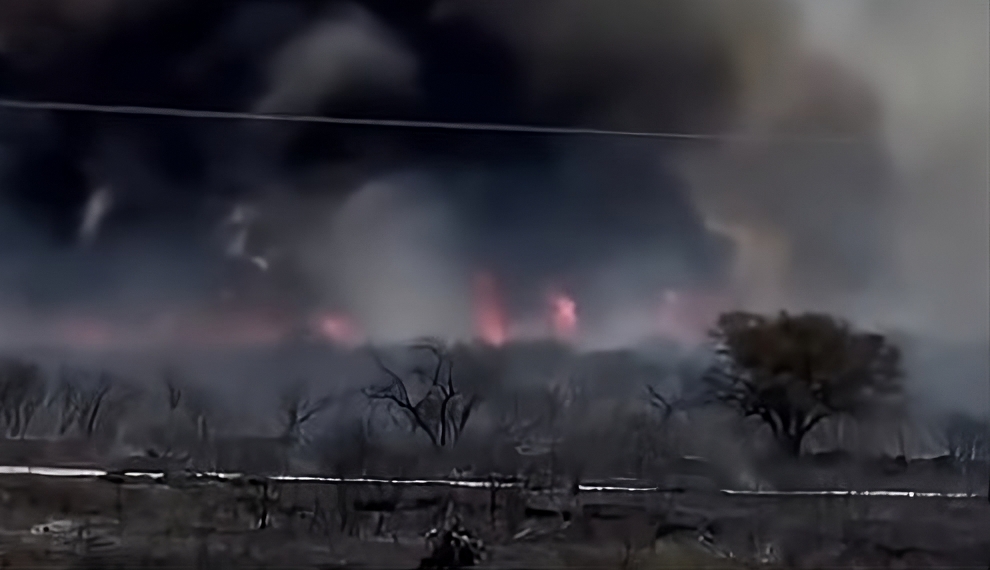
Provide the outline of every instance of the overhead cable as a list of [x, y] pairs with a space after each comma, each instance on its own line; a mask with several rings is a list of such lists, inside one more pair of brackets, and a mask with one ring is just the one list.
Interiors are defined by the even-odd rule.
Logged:
[[342, 126], [502, 133], [517, 134], [585, 136], [594, 137], [613, 137], [709, 141], [818, 143], [825, 144], [845, 144], [857, 142], [857, 138], [776, 134], [716, 133], [689, 133], [615, 130], [589, 128], [485, 123], [355, 118], [308, 115], [261, 113], [122, 105], [110, 105], [48, 101], [35, 101], [0, 98], [0, 108], [14, 110], [86, 113], [216, 120], [235, 120], [319, 124]]

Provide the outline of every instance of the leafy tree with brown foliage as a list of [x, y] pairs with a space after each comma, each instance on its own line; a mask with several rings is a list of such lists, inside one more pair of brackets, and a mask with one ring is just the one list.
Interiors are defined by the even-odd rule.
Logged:
[[901, 353], [881, 334], [856, 331], [847, 322], [825, 314], [812, 313], [796, 315], [782, 313], [774, 317], [742, 312], [723, 314], [712, 333], [717, 358], [704, 377], [715, 400], [734, 407], [747, 417], [757, 417], [769, 426], [779, 444], [791, 455], [799, 456], [805, 436], [822, 420], [838, 414], [856, 414], [876, 405], [882, 398], [900, 394], [902, 386]]

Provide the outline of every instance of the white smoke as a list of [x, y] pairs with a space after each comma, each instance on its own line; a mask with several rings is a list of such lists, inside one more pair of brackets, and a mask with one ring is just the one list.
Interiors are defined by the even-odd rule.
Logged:
[[384, 93], [403, 96], [414, 95], [418, 70], [416, 59], [387, 28], [383, 26], [369, 13], [356, 6], [340, 15], [317, 23], [292, 40], [277, 53], [270, 63], [270, 91], [256, 104], [256, 111], [264, 113], [300, 113], [313, 112], [332, 95], [349, 95], [355, 91], [379, 94]]
[[883, 102], [883, 138], [896, 170], [892, 208], [896, 224], [892, 231], [895, 260], [902, 282], [895, 306], [886, 308], [884, 319], [918, 335], [933, 337], [942, 344], [920, 348], [909, 356], [913, 380], [931, 394], [930, 404], [985, 413], [990, 397], [987, 373], [990, 368], [987, 346], [990, 342], [990, 141], [990, 5], [979, 0], [948, 0], [936, 3], [919, 0], [856, 2], [845, 0], [823, 3], [806, 0], [809, 42], [864, 76]]
[[[581, 117], [598, 126], [644, 129], [664, 126], [664, 109], [672, 104], [694, 130], [742, 130], [755, 134], [818, 137], [852, 136], [863, 140], [857, 145], [787, 143], [682, 147], [682, 165], [706, 218], [740, 240], [739, 292], [745, 305], [763, 309], [787, 307], [824, 309], [957, 339], [988, 336], [988, 172], [988, 7], [980, 0], [767, 1], [742, 3], [722, 0], [598, 2], [594, 0], [548, 0], [543, 2], [472, 0], [443, 3], [439, 17], [466, 13], [499, 32], [514, 46], [530, 79], [529, 94], [537, 107], [562, 93], [600, 95], [594, 116]], [[704, 53], [720, 54], [708, 60], [725, 66], [723, 79], [705, 83]], [[696, 98], [683, 101], [676, 93], [697, 90]], [[682, 64], [695, 72], [669, 75]]]
[[431, 199], [430, 190], [433, 185], [427, 177], [411, 174], [369, 181], [327, 219], [322, 233], [312, 236], [304, 248], [303, 261], [327, 292], [334, 293], [345, 312], [355, 318], [369, 338], [378, 341], [404, 341], [426, 335], [465, 338], [471, 333], [470, 289], [455, 244], [459, 243], [457, 226], [448, 209]]
[[949, 0], [936, 3], [919, 0], [860, 2], [845, 0], [823, 3], [806, 0], [808, 40], [845, 65], [860, 72], [879, 96], [883, 105], [883, 135], [897, 172], [895, 201], [897, 254], [905, 285], [904, 304], [910, 308], [915, 323], [950, 339], [990, 338], [990, 199], [990, 172], [987, 167], [990, 142], [990, 6], [980, 0]]
[[96, 238], [102, 223], [112, 207], [113, 203], [113, 195], [110, 187], [101, 187], [92, 193], [84, 208], [81, 224], [79, 230], [79, 239], [85, 245], [91, 244]]

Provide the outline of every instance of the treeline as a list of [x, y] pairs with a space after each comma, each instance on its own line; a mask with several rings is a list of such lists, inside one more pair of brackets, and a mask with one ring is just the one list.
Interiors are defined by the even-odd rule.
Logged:
[[[352, 355], [368, 364], [361, 378], [342, 381], [340, 371], [326, 370], [326, 380], [272, 378], [279, 386], [263, 417], [242, 418], [231, 398], [210, 391], [210, 383], [188, 379], [171, 367], [150, 381], [65, 367], [46, 373], [39, 365], [14, 358], [0, 359], [0, 424], [4, 438], [80, 439], [127, 447], [129, 453], [201, 468], [221, 468], [227, 456], [234, 465], [268, 448], [272, 456], [255, 461], [267, 469], [396, 474], [470, 465], [476, 471], [615, 474], [649, 477], [658, 464], [688, 455], [752, 452], [768, 442], [778, 455], [796, 457], [807, 452], [809, 438], [839, 419], [867, 424], [877, 418], [904, 415], [906, 399], [900, 350], [883, 334], [857, 330], [848, 323], [823, 314], [767, 315], [732, 313], [720, 317], [706, 352], [618, 351], [579, 354], [555, 342], [523, 343], [497, 348], [427, 339], [399, 348], [364, 347]], [[958, 461], [987, 461], [990, 450], [987, 420], [955, 413], [938, 427], [943, 451]]]

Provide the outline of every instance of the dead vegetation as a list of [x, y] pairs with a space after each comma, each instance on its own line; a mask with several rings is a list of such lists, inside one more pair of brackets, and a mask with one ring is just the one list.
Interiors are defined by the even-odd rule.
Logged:
[[297, 567], [466, 567], [469, 559], [477, 566], [532, 568], [567, 567], [624, 568], [764, 568], [915, 564], [922, 566], [972, 565], [990, 556], [990, 520], [987, 502], [875, 499], [777, 501], [768, 499], [727, 498], [706, 494], [622, 494], [594, 492], [548, 496], [546, 491], [507, 487], [497, 490], [367, 484], [268, 483], [250, 479], [238, 482], [201, 481], [177, 478], [158, 484], [132, 480], [66, 479], [17, 476], [1, 478], [0, 559], [9, 566], [33, 554], [51, 564], [96, 560], [131, 567], [154, 565], [277, 565]]
[[[862, 335], [824, 316], [764, 318], [730, 314], [720, 324], [721, 360], [655, 361], [631, 351], [575, 354], [560, 346], [511, 346], [498, 350], [428, 340], [409, 347], [355, 352], [376, 374], [351, 390], [334, 389], [331, 381], [281, 378], [259, 430], [235, 429], [236, 410], [194, 380], [171, 368], [148, 385], [109, 373], [63, 368], [51, 377], [32, 364], [9, 359], [0, 366], [0, 461], [52, 465], [89, 463], [164, 471], [165, 482], [1, 478], [0, 550], [8, 563], [28, 564], [43, 542], [41, 561], [99, 559], [99, 564], [134, 566], [272, 563], [347, 567], [358, 562], [403, 567], [457, 565], [472, 563], [534, 568], [591, 565], [616, 568], [766, 566], [962, 563], [987, 555], [984, 503], [944, 501], [930, 517], [921, 506], [863, 499], [835, 507], [810, 500], [788, 506], [719, 496], [718, 488], [802, 489], [826, 486], [854, 489], [900, 488], [969, 492], [985, 487], [988, 448], [984, 421], [958, 416], [940, 426], [947, 456], [936, 461], [880, 452], [870, 455], [841, 449], [798, 457], [808, 435], [829, 433], [822, 428], [837, 415], [860, 421], [883, 394], [900, 393], [897, 353], [877, 335]], [[326, 485], [281, 482], [268, 476], [287, 473], [412, 478], [518, 478], [523, 488], [456, 489], [371, 483]], [[665, 494], [588, 492], [596, 480], [619, 486], [658, 486]], [[253, 478], [207, 481], [188, 476], [187, 470], [248, 472]], [[511, 384], [519, 370], [538, 370], [537, 380]], [[793, 457], [784, 462], [763, 443], [775, 444]], [[71, 539], [59, 529], [67, 525], [88, 537]], [[52, 533], [60, 535], [58, 548], [45, 542]], [[37, 524], [50, 531], [30, 536]]]

